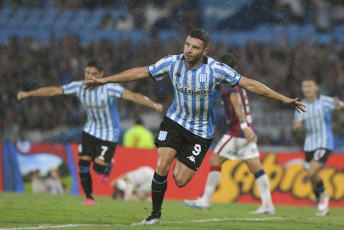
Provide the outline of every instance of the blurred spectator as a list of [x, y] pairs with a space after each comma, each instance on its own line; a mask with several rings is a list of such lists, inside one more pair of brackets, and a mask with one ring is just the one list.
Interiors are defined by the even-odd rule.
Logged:
[[[12, 36], [9, 41], [0, 43], [0, 79], [2, 83], [0, 89], [0, 139], [8, 141], [25, 140], [29, 132], [35, 130], [42, 133], [43, 138], [48, 136], [44, 134], [50, 130], [77, 128], [85, 122], [85, 114], [77, 100], [63, 101], [63, 98], [55, 98], [33, 99], [30, 104], [24, 101], [18, 103], [15, 96], [18, 89], [29, 90], [47, 85], [58, 85], [79, 79], [86, 61], [94, 57], [105, 64], [105, 73], [118, 73], [133, 67], [147, 65], [156, 61], [156, 57], [160, 57], [168, 53], [182, 53], [177, 43], [184, 40], [179, 38], [188, 27], [201, 27], [199, 8], [197, 0], [185, 0], [171, 1], [155, 0], [141, 1], [137, 0], [69, 1], [64, 0], [54, 1], [22, 1], [0, 1], [4, 7], [19, 8], [26, 6], [33, 8], [52, 6], [61, 10], [70, 9], [104, 10], [102, 28], [129, 30], [129, 32], [134, 28], [142, 28], [146, 30], [173, 29], [174, 34], [165, 42], [161, 42], [156, 32], [150, 37], [146, 37], [147, 41], [139, 41], [136, 45], [129, 39], [122, 37], [118, 41], [102, 39], [89, 43], [82, 43], [76, 35], [68, 34], [62, 38], [54, 37], [46, 44], [38, 42], [34, 37], [19, 38]], [[338, 96], [344, 99], [344, 48], [340, 42], [334, 39], [328, 43], [318, 43], [311, 34], [307, 39], [296, 42], [295, 46], [287, 40], [283, 43], [273, 42], [248, 42], [245, 46], [228, 45], [228, 42], [211, 43], [210, 56], [217, 58], [229, 49], [236, 57], [239, 66], [238, 71], [244, 75], [262, 82], [282, 93], [292, 97], [301, 96], [300, 84], [304, 76], [314, 76], [321, 82], [320, 87], [324, 94]], [[308, 18], [313, 18], [320, 31], [328, 31], [330, 22], [333, 26], [344, 22], [344, 0], [331, 1], [319, 0], [298, 1], [274, 0], [271, 8], [277, 10], [282, 9], [287, 11], [288, 23], [281, 19], [280, 24], [307, 22]], [[155, 101], [163, 101], [166, 109], [174, 99], [168, 81], [161, 81], [157, 85], [151, 84], [151, 79], [145, 81], [125, 83], [125, 88], [143, 93]], [[251, 97], [251, 107], [253, 111], [281, 111], [285, 109], [280, 104], [257, 97]], [[145, 113], [146, 109], [121, 100], [118, 104], [121, 118], [135, 120], [137, 113]], [[109, 9], [129, 11], [124, 20], [112, 21]], [[343, 135], [344, 118], [339, 118], [334, 126], [334, 134]], [[266, 143], [279, 143], [279, 137], [269, 136], [259, 141]]]
[[110, 30], [116, 29], [114, 28], [116, 27], [114, 22], [110, 14], [106, 14], [103, 18], [101, 24], [101, 29]]
[[46, 188], [44, 183], [42, 179], [39, 174], [39, 170], [36, 170], [31, 173], [32, 186], [32, 190], [33, 194], [42, 194], [46, 193]]
[[312, 6], [314, 10], [314, 24], [320, 32], [328, 32], [330, 28], [331, 24], [330, 20], [330, 16], [331, 12], [330, 13], [331, 8], [331, 4], [329, 1], [325, 0], [312, 0]]
[[45, 184], [47, 193], [52, 195], [59, 194], [64, 194], [65, 192], [65, 190], [61, 181], [60, 178], [58, 170], [54, 169], [50, 169], [48, 173], [47, 177], [45, 180]]
[[155, 148], [153, 135], [151, 131], [147, 129], [143, 126], [143, 122], [141, 118], [137, 118], [134, 127], [126, 131], [124, 135], [123, 144], [124, 147], [133, 148], [151, 149]]
[[272, 7], [272, 11], [274, 16], [274, 18], [277, 22], [281, 22], [285, 24], [294, 23], [300, 23], [304, 22], [304, 18], [306, 13], [305, 6], [304, 8], [305, 1], [303, 0], [275, 0], [274, 3]]

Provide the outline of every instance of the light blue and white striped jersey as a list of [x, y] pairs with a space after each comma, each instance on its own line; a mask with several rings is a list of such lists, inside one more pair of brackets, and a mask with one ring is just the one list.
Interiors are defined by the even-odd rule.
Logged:
[[336, 105], [331, 97], [325, 96], [320, 95], [313, 103], [309, 103], [305, 100], [301, 100], [307, 107], [307, 112], [301, 113], [295, 112], [295, 121], [302, 121], [305, 132], [306, 139], [305, 137], [304, 151], [313, 151], [319, 148], [325, 148], [333, 151], [334, 146], [333, 133], [332, 135], [331, 123], [332, 113], [336, 106]]
[[117, 84], [107, 84], [103, 86], [98, 87], [92, 91], [83, 90], [83, 81], [74, 81], [70, 83], [62, 86], [63, 92], [66, 95], [74, 95], [78, 97], [87, 114], [87, 120], [85, 125], [83, 131], [93, 136], [102, 140], [113, 142], [119, 142], [120, 126], [120, 121], [118, 111], [117, 98], [121, 98], [125, 89], [121, 85]]
[[155, 80], [159, 80], [170, 75], [174, 90], [174, 100], [166, 115], [168, 117], [182, 126], [189, 131], [203, 138], [210, 139], [213, 137], [214, 130], [215, 106], [221, 91], [221, 84], [227, 84], [231, 86], [237, 85], [241, 79], [241, 75], [227, 65], [220, 63], [209, 57], [205, 56], [201, 65], [195, 68], [188, 68], [183, 55], [173, 55], [163, 58], [154, 64], [148, 67], [148, 71]]

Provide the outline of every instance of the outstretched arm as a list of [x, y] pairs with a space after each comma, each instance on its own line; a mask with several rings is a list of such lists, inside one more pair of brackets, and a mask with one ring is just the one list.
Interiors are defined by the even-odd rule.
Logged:
[[334, 101], [336, 105], [336, 110], [344, 110], [344, 102], [338, 99], [340, 98], [336, 97], [335, 96]]
[[109, 83], [116, 83], [132, 81], [148, 78], [150, 75], [147, 69], [147, 67], [137, 67], [139, 68], [135, 68], [122, 72], [122, 73], [99, 79], [93, 78], [90, 80], [85, 80], [83, 89], [86, 90], [90, 90], [100, 85], [103, 85]]
[[306, 105], [298, 101], [298, 98], [292, 99], [291, 99], [280, 94], [272, 90], [263, 84], [255, 80], [250, 79], [248, 78], [242, 77], [241, 81], [239, 82], [238, 86], [258, 95], [273, 99], [280, 101], [287, 106], [293, 108], [299, 112], [302, 112], [300, 111], [306, 112]]
[[62, 95], [63, 93], [62, 87], [60, 86], [54, 87], [56, 86], [52, 86], [50, 87], [46, 87], [40, 88], [36, 90], [24, 92], [25, 91], [19, 91], [17, 95], [17, 99], [20, 100], [24, 98], [31, 97], [49, 97], [58, 95]]
[[250, 142], [255, 142], [257, 141], [257, 137], [256, 135], [251, 128], [247, 125], [245, 112], [244, 109], [243, 105], [242, 100], [239, 93], [231, 93], [229, 96], [230, 99], [234, 107], [234, 110], [239, 120], [240, 124], [240, 126], [243, 132], [246, 139]]
[[132, 101], [138, 104], [144, 105], [151, 108], [157, 110], [155, 111], [162, 112], [163, 110], [163, 105], [159, 103], [156, 103], [148, 98], [148, 97], [142, 95], [138, 93], [134, 93], [134, 92], [128, 90], [124, 90], [122, 97], [124, 99]]

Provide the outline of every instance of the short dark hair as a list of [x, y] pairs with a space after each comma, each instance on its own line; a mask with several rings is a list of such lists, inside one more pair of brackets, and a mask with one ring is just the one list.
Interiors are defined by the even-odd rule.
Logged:
[[201, 29], [196, 29], [192, 31], [187, 35], [193, 38], [195, 38], [203, 41], [204, 43], [204, 47], [206, 48], [208, 47], [210, 42], [210, 38], [207, 32]]
[[302, 82], [307, 81], [312, 81], [318, 85], [319, 87], [320, 83], [320, 80], [317, 78], [310, 76], [305, 76], [302, 80]]
[[236, 60], [234, 56], [230, 53], [226, 53], [220, 57], [220, 62], [221, 62], [231, 67], [231, 68], [235, 68], [236, 66]]
[[143, 120], [140, 118], [136, 118], [135, 124], [138, 125], [143, 125]]
[[99, 72], [102, 72], [104, 68], [103, 69], [103, 65], [98, 61], [96, 60], [92, 60], [88, 62], [86, 66], [87, 67], [92, 67], [97, 68]]

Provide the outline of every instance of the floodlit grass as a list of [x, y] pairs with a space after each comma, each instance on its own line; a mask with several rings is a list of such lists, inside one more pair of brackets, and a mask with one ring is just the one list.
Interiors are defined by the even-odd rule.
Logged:
[[96, 197], [96, 205], [92, 206], [85, 206], [81, 205], [84, 199], [83, 197], [67, 195], [58, 195], [54, 196], [10, 193], [0, 193], [0, 230], [7, 229], [80, 229], [181, 229], [271, 229], [300, 229], [304, 230], [327, 229], [344, 229], [344, 208], [331, 208], [331, 214], [325, 217], [318, 217], [314, 215], [317, 207], [276, 206], [276, 215], [254, 215], [249, 213], [257, 208], [257, 205], [239, 204], [235, 203], [231, 204], [213, 204], [210, 211], [197, 210], [189, 208], [181, 201], [172, 201], [168, 200], [164, 202], [163, 206], [161, 223], [153, 226], [131, 225], [140, 222], [150, 214], [151, 206], [151, 202], [118, 201], [107, 197]]

